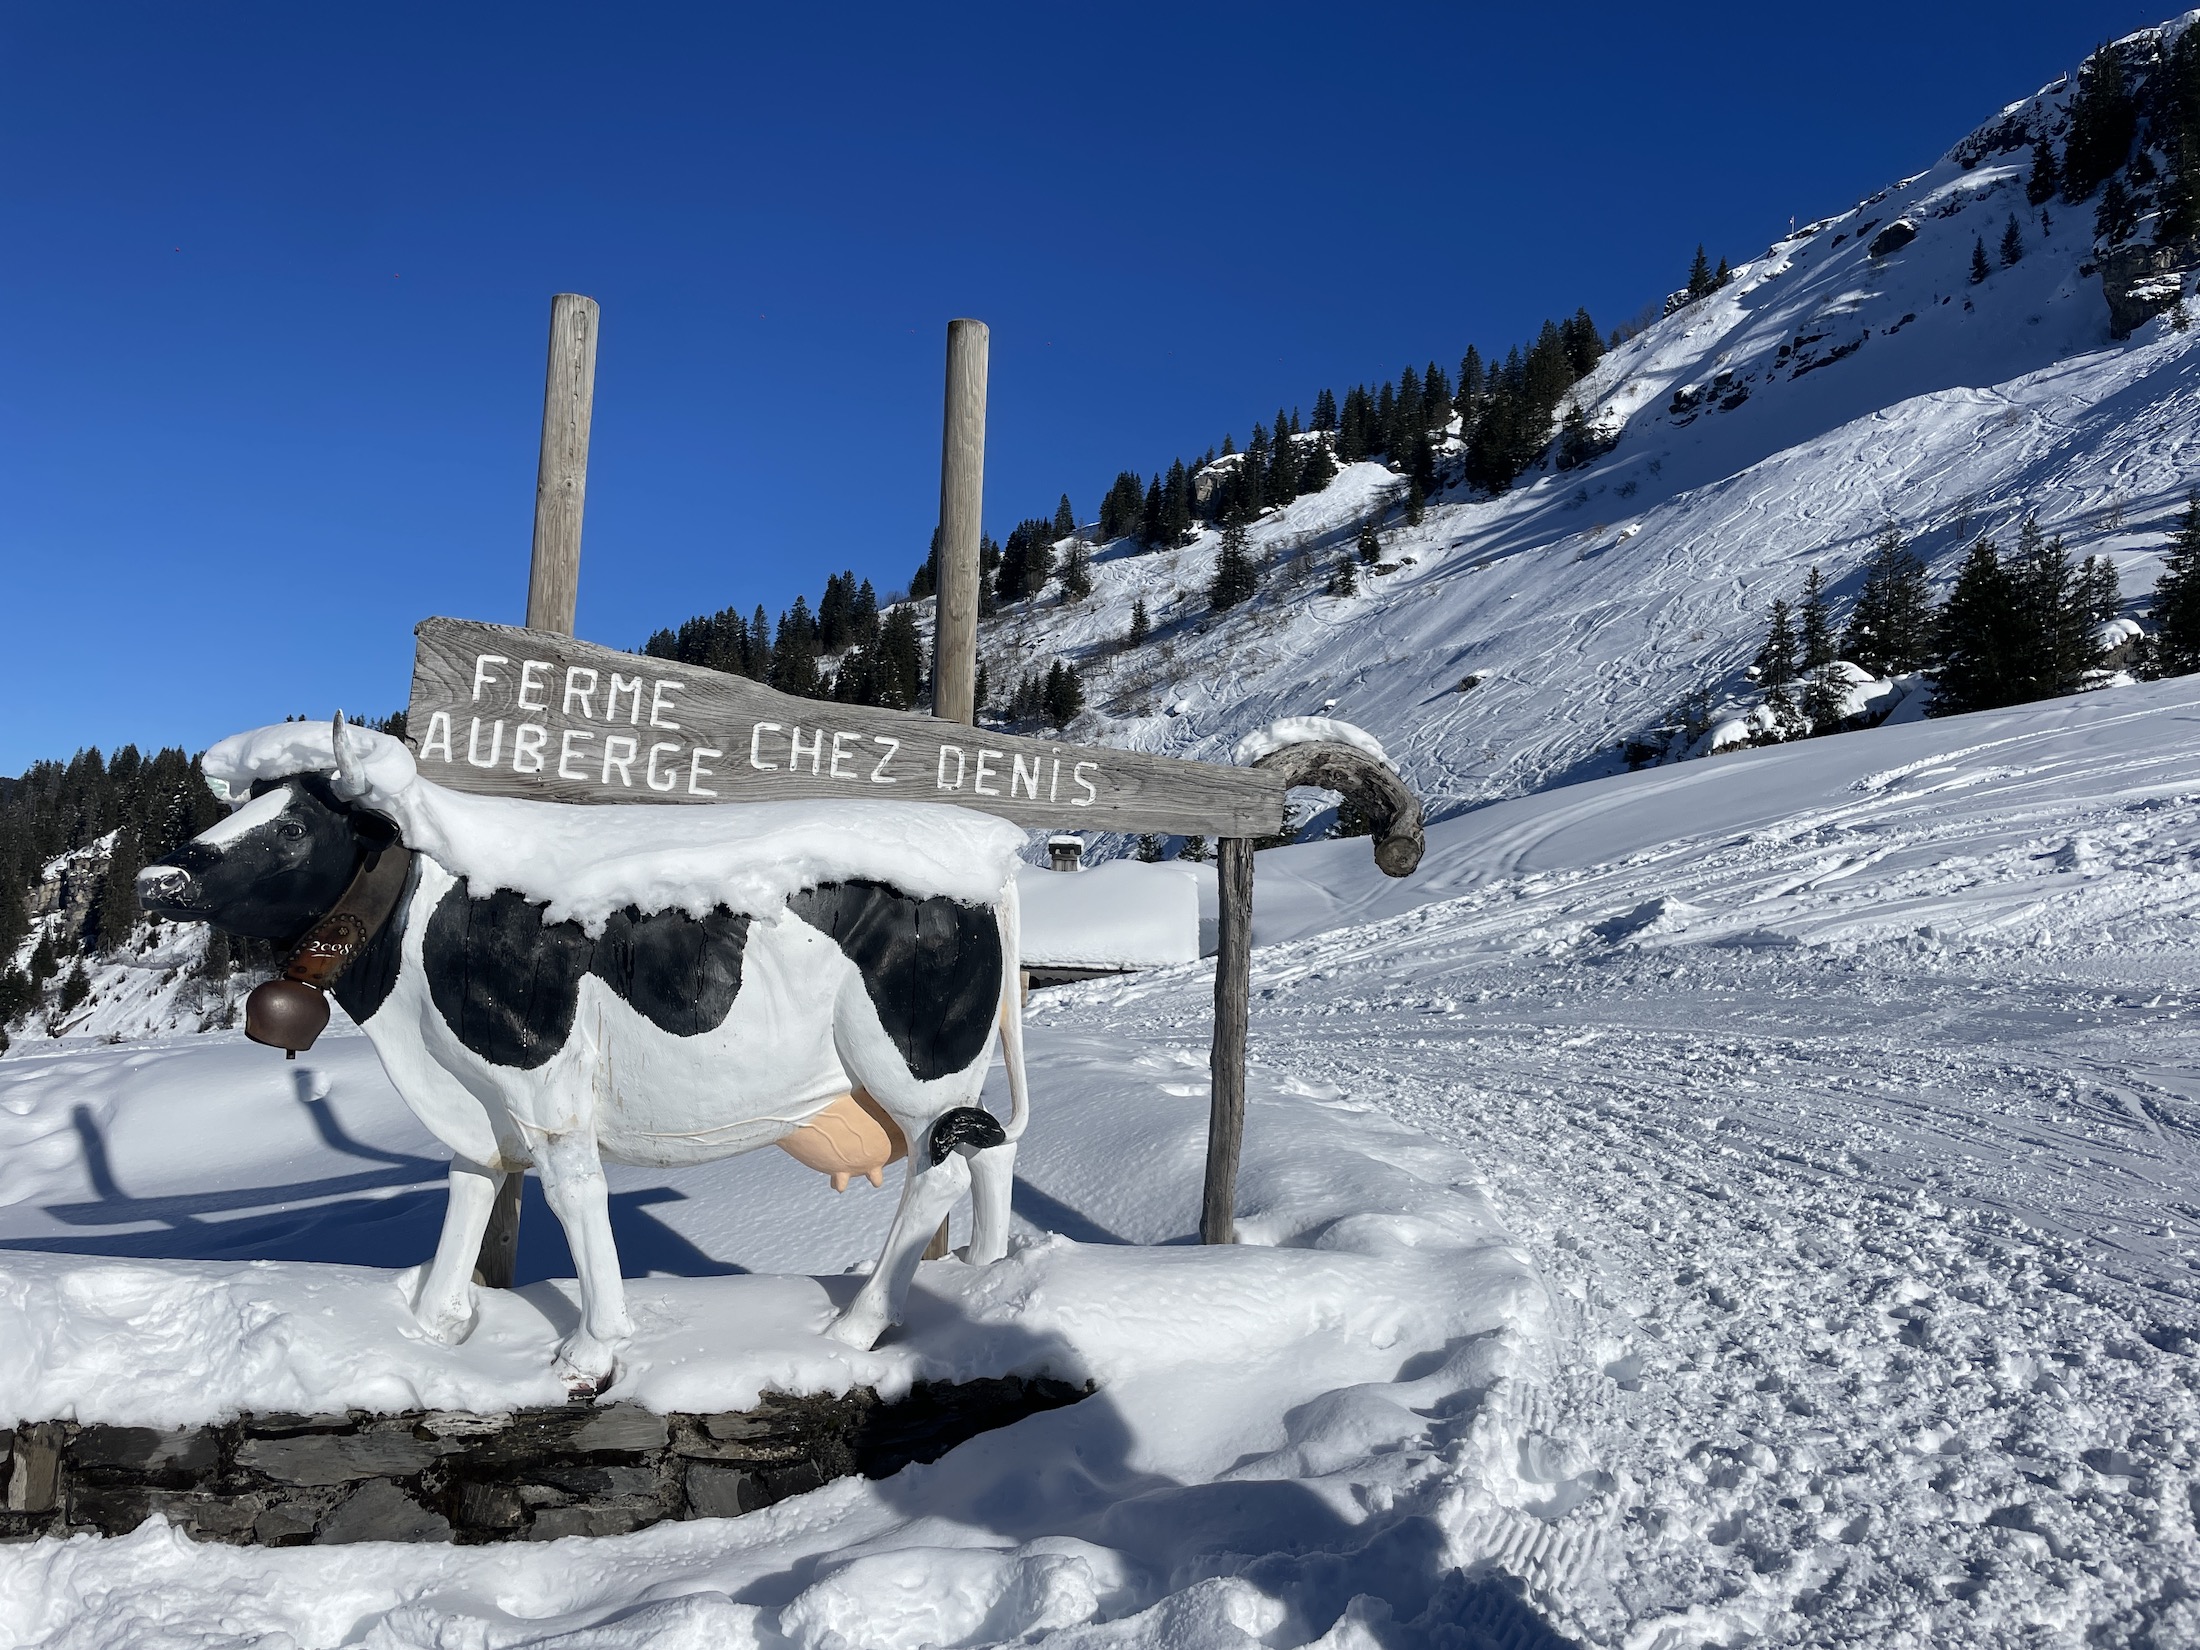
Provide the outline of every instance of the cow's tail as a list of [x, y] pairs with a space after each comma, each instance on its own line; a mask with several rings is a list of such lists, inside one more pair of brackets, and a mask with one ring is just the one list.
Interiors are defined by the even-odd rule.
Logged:
[[1024, 1054], [1022, 1015], [1023, 997], [1020, 931], [1020, 902], [1016, 881], [1010, 878], [1002, 904], [1004, 978], [1000, 1012], [1002, 1048], [1011, 1097], [1011, 1116], [1004, 1132], [1007, 1143], [1018, 1142], [1029, 1118], [1029, 1096]]

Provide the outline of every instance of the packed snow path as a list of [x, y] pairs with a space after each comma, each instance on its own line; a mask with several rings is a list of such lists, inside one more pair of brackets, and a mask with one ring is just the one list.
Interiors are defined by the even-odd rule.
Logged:
[[[1261, 857], [1243, 1252], [1127, 1248], [1181, 1237], [1192, 1216], [1210, 976], [1191, 966], [1034, 998], [1034, 1057], [1075, 1149], [1033, 1150], [1019, 1210], [1076, 1241], [1028, 1247], [994, 1283], [938, 1269], [928, 1310], [885, 1374], [974, 1354], [1021, 1319], [1097, 1353], [1111, 1407], [1039, 1418], [877, 1487], [843, 1482], [730, 1526], [677, 1525], [561, 1550], [196, 1551], [153, 1527], [123, 1541], [0, 1553], [0, 1595], [38, 1644], [438, 1643], [1027, 1644], [1092, 1647], [1482, 1644], [2161, 1645], [2200, 1643], [2195, 1453], [2200, 1449], [2200, 946], [2200, 679], [1699, 762], [1504, 803], [1439, 826], [1420, 877], [1388, 884], [1351, 841]], [[74, 1087], [11, 1113], [26, 1127], [80, 1103], [112, 1144], [117, 1182], [170, 1173], [204, 1131], [128, 1094], [166, 1069], [260, 1053], [212, 1042], [188, 1050], [47, 1055]], [[685, 1270], [678, 1248], [791, 1266], [710, 1170], [653, 1206], [665, 1270]], [[99, 1252], [59, 1193], [78, 1177], [66, 1125], [22, 1145], [8, 1229], [40, 1247]], [[362, 1104], [391, 1193], [371, 1241], [414, 1253], [433, 1222], [414, 1143]], [[789, 1356], [801, 1357], [809, 1279], [670, 1279], [646, 1286], [666, 1327], [726, 1284], [780, 1310]], [[140, 1202], [122, 1253], [228, 1254], [223, 1237]], [[237, 1233], [247, 1248], [330, 1242], [310, 1199], [291, 1197]], [[1267, 1302], [1202, 1287], [1174, 1341], [1154, 1301], [1239, 1258]], [[18, 1255], [18, 1277], [61, 1276], [156, 1288], [151, 1267]], [[848, 1198], [829, 1237], [855, 1255], [885, 1204]], [[373, 1275], [297, 1267], [380, 1301]], [[523, 1365], [516, 1301], [494, 1353]], [[236, 1217], [242, 1193], [181, 1212]]]

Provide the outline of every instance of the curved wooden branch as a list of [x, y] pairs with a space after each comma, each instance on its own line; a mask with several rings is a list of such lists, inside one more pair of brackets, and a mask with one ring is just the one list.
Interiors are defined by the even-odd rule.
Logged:
[[1352, 802], [1373, 828], [1375, 862], [1386, 875], [1403, 878], [1416, 870], [1424, 851], [1421, 804], [1390, 767], [1353, 746], [1331, 740], [1286, 745], [1258, 759], [1252, 766], [1281, 776], [1287, 786], [1307, 786], [1339, 792]]

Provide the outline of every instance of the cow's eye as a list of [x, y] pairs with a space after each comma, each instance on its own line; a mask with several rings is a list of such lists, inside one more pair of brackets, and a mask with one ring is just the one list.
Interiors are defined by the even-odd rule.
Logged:
[[284, 821], [278, 827], [279, 835], [288, 840], [300, 840], [308, 833], [302, 823], [295, 821]]

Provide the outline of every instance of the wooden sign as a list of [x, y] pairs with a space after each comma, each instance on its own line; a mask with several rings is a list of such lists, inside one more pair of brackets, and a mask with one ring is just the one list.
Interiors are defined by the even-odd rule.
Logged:
[[459, 791], [572, 803], [697, 803], [834, 798], [947, 802], [985, 811], [1027, 826], [1244, 838], [1274, 834], [1282, 826], [1285, 785], [1272, 773], [1015, 736], [913, 713], [796, 698], [742, 677], [603, 648], [551, 632], [432, 617], [419, 625], [407, 734], [424, 778]]

